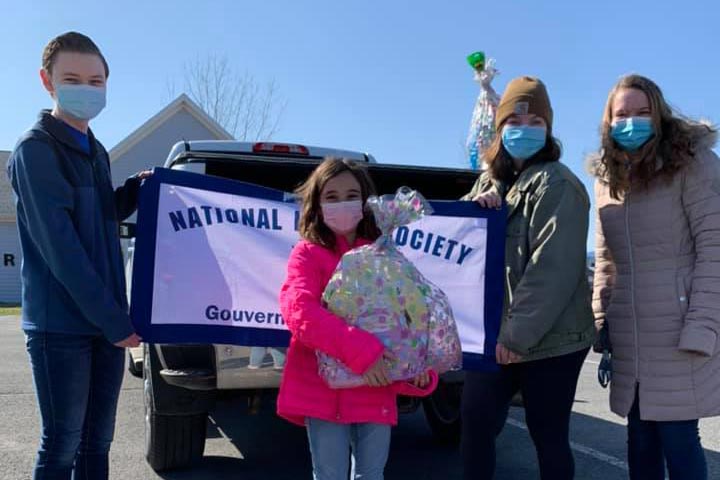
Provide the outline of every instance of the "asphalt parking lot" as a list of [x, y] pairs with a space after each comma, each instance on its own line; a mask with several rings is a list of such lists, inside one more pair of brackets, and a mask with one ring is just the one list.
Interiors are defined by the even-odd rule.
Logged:
[[[127, 374], [121, 394], [115, 438], [111, 453], [111, 477], [127, 480], [172, 479], [214, 480], [237, 479], [258, 480], [311, 478], [310, 461], [303, 429], [290, 425], [273, 415], [273, 398], [266, 398], [258, 414], [248, 414], [246, 401], [240, 398], [221, 398], [210, 419], [204, 461], [192, 470], [157, 474], [148, 467], [143, 456], [143, 411], [142, 381]], [[23, 337], [17, 317], [0, 317], [0, 480], [29, 480], [38, 437], [39, 422]], [[591, 356], [585, 364], [576, 398], [572, 423], [572, 438], [576, 461], [576, 479], [607, 480], [627, 478], [625, 454], [625, 429], [623, 421], [608, 411], [607, 392], [598, 386], [595, 377], [597, 357]], [[394, 430], [390, 458], [386, 471], [386, 479], [423, 479], [452, 480], [461, 478], [460, 456], [456, 448], [437, 446], [433, 441], [421, 411], [402, 417], [399, 426]], [[538, 478], [534, 451], [524, 424], [522, 408], [513, 408], [508, 423], [498, 441], [497, 480], [521, 480]], [[720, 478], [720, 419], [701, 421], [701, 431], [710, 469], [710, 478]]]

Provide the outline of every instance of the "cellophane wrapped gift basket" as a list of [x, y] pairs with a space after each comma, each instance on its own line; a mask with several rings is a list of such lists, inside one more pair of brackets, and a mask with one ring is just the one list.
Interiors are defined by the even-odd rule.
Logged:
[[[381, 234], [374, 243], [351, 250], [343, 256], [323, 294], [323, 302], [329, 310], [351, 324], [375, 335], [391, 354], [388, 364], [391, 381], [409, 380], [430, 368], [438, 374], [461, 367], [462, 355], [460, 341], [449, 301], [445, 293], [423, 276], [420, 272], [395, 246], [393, 233], [397, 228], [411, 223], [433, 212], [431, 206], [418, 192], [402, 187], [397, 194], [369, 198], [366, 205], [374, 215]], [[319, 372], [331, 388], [349, 388], [365, 385], [363, 377], [353, 372], [338, 360], [318, 351]]]

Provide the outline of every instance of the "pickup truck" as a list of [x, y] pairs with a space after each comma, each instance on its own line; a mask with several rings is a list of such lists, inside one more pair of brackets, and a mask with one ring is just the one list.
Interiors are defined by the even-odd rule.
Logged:
[[[251, 405], [258, 397], [258, 392], [279, 388], [283, 359], [282, 350], [267, 350], [234, 345], [145, 344], [129, 351], [128, 366], [130, 373], [144, 379], [145, 437], [145, 452], [148, 463], [156, 471], [187, 467], [203, 457], [208, 414], [212, 411], [217, 393], [248, 396]], [[166, 168], [189, 171], [243, 181], [288, 192], [292, 192], [326, 156], [349, 158], [366, 164], [380, 194], [393, 193], [402, 185], [421, 191], [427, 199], [454, 200], [469, 191], [478, 174], [471, 170], [384, 164], [376, 162], [372, 156], [364, 153], [292, 144], [219, 141], [178, 142], [172, 149], [165, 163]], [[424, 400], [400, 397], [399, 402], [400, 411], [407, 413], [422, 407], [435, 438], [441, 443], [457, 443], [460, 435], [460, 402], [463, 378], [462, 372], [451, 372], [443, 376], [435, 393]], [[133, 262], [133, 242], [131, 238], [127, 254], [127, 280], [131, 283]], [[124, 225], [124, 237], [132, 238], [132, 225]]]

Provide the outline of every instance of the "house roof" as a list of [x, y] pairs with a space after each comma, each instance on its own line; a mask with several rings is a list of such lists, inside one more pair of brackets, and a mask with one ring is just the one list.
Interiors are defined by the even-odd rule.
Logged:
[[218, 140], [234, 140], [233, 136], [211, 117], [187, 95], [183, 93], [159, 112], [148, 120], [110, 150], [109, 154], [111, 162], [120, 157], [126, 152], [147, 137], [174, 115], [178, 112], [182, 110], [186, 111], [217, 136]]

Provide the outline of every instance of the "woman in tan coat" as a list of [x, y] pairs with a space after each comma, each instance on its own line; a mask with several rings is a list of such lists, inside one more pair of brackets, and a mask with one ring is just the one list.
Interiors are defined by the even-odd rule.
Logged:
[[666, 464], [671, 479], [707, 479], [707, 468], [698, 433], [698, 418], [720, 415], [720, 360], [718, 336], [720, 332], [720, 162], [711, 149], [717, 137], [714, 128], [674, 115], [656, 84], [643, 76], [632, 75], [622, 78], [609, 94], [602, 125], [602, 148], [593, 165], [596, 181], [596, 261], [593, 302], [596, 325], [609, 333], [609, 343], [603, 347], [612, 351], [611, 410], [628, 419], [628, 454], [631, 479], [664, 479]]

